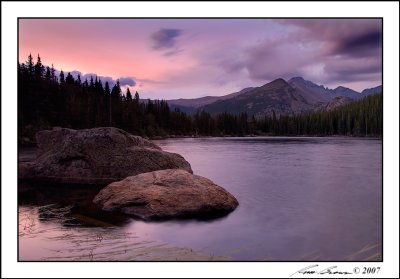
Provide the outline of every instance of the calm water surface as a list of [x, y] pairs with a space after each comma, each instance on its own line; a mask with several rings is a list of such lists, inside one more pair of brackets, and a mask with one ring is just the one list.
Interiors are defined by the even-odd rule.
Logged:
[[195, 174], [207, 177], [225, 188], [237, 198], [240, 204], [236, 210], [225, 217], [211, 221], [183, 221], [145, 222], [129, 219], [117, 226], [107, 227], [100, 224], [88, 227], [62, 221], [56, 216], [63, 215], [62, 209], [53, 210], [44, 217], [39, 214], [49, 208], [27, 203], [20, 206], [20, 220], [19, 255], [21, 260], [213, 260], [276, 260], [381, 260], [382, 226], [382, 141], [378, 139], [332, 138], [274, 138], [231, 138], [173, 139], [154, 141], [165, 150], [181, 154], [190, 163]]

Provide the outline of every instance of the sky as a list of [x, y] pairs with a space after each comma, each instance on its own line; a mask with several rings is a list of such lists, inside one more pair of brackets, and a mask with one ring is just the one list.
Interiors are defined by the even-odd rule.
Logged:
[[289, 79], [297, 76], [331, 88], [343, 86], [359, 91], [380, 85], [382, 77], [382, 19], [19, 19], [19, 62], [24, 63], [31, 52], [35, 59], [39, 53], [43, 64], [49, 65], [53, 64], [56, 69], [86, 78], [96, 75], [105, 81], [112, 83], [118, 79], [124, 90], [129, 87], [131, 91], [138, 91], [141, 98], [162, 99], [191, 98], [226, 95], [248, 87], [260, 86], [278, 78]]

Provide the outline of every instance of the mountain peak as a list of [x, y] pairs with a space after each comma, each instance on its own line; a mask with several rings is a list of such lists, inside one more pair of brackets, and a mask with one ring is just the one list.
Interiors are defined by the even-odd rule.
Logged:
[[337, 87], [332, 91], [337, 92], [341, 92], [339, 93], [347, 92], [359, 94], [360, 93], [349, 88], [343, 86], [339, 86]]
[[304, 82], [306, 80], [302, 77], [298, 76], [299, 77], [293, 77], [287, 82], [291, 83], [290, 82], [300, 81]]
[[315, 88], [319, 90], [323, 90], [325, 89], [323, 85], [319, 85], [314, 83], [314, 82], [307, 80], [306, 80], [302, 77], [293, 77], [287, 82], [291, 85], [295, 87], [300, 86], [305, 86], [309, 88]]
[[287, 82], [282, 78], [278, 78], [276, 79], [270, 83], [282, 83], [287, 84]]
[[260, 87], [264, 88], [274, 88], [278, 87], [287, 86], [288, 84], [284, 79], [280, 78], [279, 78], [277, 79], [276, 79], [268, 83], [263, 85], [263, 86]]
[[320, 87], [320, 85], [318, 85], [311, 81], [307, 80], [306, 80], [302, 77], [295, 77], [291, 78], [288, 82], [290, 84], [305, 84], [311, 86], [316, 86]]

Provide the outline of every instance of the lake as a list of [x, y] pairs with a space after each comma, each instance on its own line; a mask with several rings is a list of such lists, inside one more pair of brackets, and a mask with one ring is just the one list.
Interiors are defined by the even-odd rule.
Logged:
[[[330, 137], [247, 137], [242, 138], [190, 138], [153, 141], [167, 151], [181, 154], [190, 163], [195, 174], [207, 177], [233, 194], [239, 202], [239, 207], [227, 216], [215, 220], [199, 221], [182, 220], [158, 222], [145, 222], [121, 216], [109, 216], [106, 221], [95, 217], [102, 214], [96, 211], [88, 216], [72, 212], [70, 204], [74, 203], [74, 198], [61, 202], [47, 198], [55, 191], [42, 191], [37, 188], [24, 191], [20, 196], [19, 219], [19, 260], [81, 260], [85, 261], [134, 260], [169, 260], [312, 261], [318, 260], [335, 261], [382, 261], [382, 139]], [[75, 192], [76, 200], [83, 196], [79, 189], [70, 188], [66, 191]], [[92, 189], [87, 195], [94, 196], [98, 190]]]

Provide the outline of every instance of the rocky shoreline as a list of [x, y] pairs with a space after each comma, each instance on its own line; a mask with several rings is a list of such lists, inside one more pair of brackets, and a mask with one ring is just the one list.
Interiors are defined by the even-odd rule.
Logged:
[[238, 200], [224, 189], [203, 177], [194, 175], [190, 165], [181, 155], [164, 151], [158, 146], [146, 139], [132, 135], [120, 129], [109, 127], [77, 130], [62, 128], [56, 128], [39, 132], [35, 135], [38, 146], [37, 153], [19, 157], [19, 180], [23, 182], [45, 183], [54, 187], [58, 185], [90, 185], [105, 186], [96, 196], [93, 201], [104, 210], [120, 212], [140, 219], [151, 220], [160, 220], [174, 218], [194, 218], [226, 215], [238, 206]]

